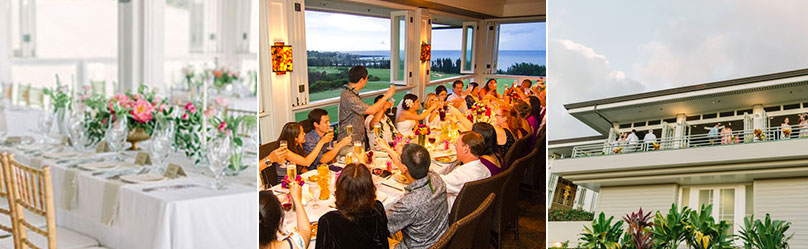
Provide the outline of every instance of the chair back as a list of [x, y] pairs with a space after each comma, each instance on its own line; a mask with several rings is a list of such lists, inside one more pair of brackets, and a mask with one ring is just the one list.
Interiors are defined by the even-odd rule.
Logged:
[[515, 161], [511, 167], [502, 173], [508, 175], [501, 189], [498, 193], [499, 197], [495, 203], [493, 213], [492, 230], [498, 234], [497, 243], [501, 243], [500, 239], [504, 228], [505, 228], [512, 223], [514, 223], [519, 214], [519, 211], [517, 203], [521, 183], [523, 178], [526, 173], [527, 169], [533, 162], [538, 151], [534, 150], [531, 153]]
[[[9, 193], [5, 183], [6, 175], [0, 168], [0, 198], [4, 198], [8, 203], [8, 207], [4, 207], [0, 206], [0, 214], [7, 216], [10, 222], [7, 224], [13, 224], [11, 209], [13, 205], [9, 197]], [[0, 230], [4, 231], [10, 234], [13, 234], [13, 227], [11, 227], [0, 224]], [[2, 156], [5, 157], [5, 151]]]
[[[15, 232], [14, 239], [15, 248], [42, 248], [32, 243], [26, 233], [30, 230], [47, 238], [47, 248], [57, 248], [57, 241], [53, 192], [50, 170], [50, 166], [44, 166], [40, 169], [33, 168], [22, 164], [13, 159], [13, 154], [2, 153], [3, 171], [6, 176], [4, 180], [9, 193], [10, 207], [12, 211], [12, 224]], [[46, 218], [46, 226], [44, 230], [26, 221], [24, 210], [28, 210], [32, 214], [42, 216]]]
[[102, 80], [91, 80], [90, 83], [92, 93], [98, 95], [106, 97], [106, 81]]
[[531, 146], [531, 141], [533, 141], [533, 134], [529, 134], [528, 136], [523, 137], [516, 141], [514, 145], [510, 148], [506, 154], [505, 153], [503, 164], [506, 168], [510, 168], [514, 162], [518, 159], [523, 157], [530, 153], [533, 148]]
[[[267, 167], [263, 169], [260, 173], [262, 184], [266, 185], [273, 186], [277, 184], [277, 173], [274, 165], [267, 165]], [[260, 160], [259, 164], [264, 164], [266, 158], [271, 152], [279, 147], [279, 143], [276, 141], [268, 143], [259, 146], [259, 160]]]
[[504, 183], [507, 175], [503, 173], [501, 173], [494, 176], [487, 178], [465, 183], [457, 195], [450, 211], [448, 222], [452, 223], [473, 212], [477, 205], [483, 201], [490, 193], [498, 193]]
[[[478, 228], [480, 224], [487, 223], [490, 219], [491, 208], [496, 196], [494, 193], [490, 193], [483, 201], [473, 212], [452, 224], [436, 243], [430, 247], [430, 249], [459, 248], [489, 248], [475, 243], [474, 242], [479, 230]], [[488, 233], [487, 228], [484, 232]]]

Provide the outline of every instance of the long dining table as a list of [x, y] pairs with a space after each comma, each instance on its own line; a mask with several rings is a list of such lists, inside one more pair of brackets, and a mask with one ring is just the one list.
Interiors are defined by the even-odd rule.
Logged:
[[[23, 143], [9, 144], [3, 139], [0, 151], [13, 154], [15, 159], [32, 167], [50, 166], [56, 210], [56, 224], [95, 238], [104, 246], [110, 248], [254, 248], [257, 240], [257, 183], [256, 156], [253, 151], [245, 153], [243, 162], [250, 166], [237, 175], [225, 177], [226, 190], [216, 190], [211, 187], [214, 179], [211, 172], [206, 166], [197, 164], [180, 152], [171, 153], [166, 161], [182, 166], [187, 176], [160, 180], [127, 181], [123, 179], [140, 179], [136, 177], [124, 177], [149, 173], [143, 167], [133, 164], [136, 151], [123, 152], [123, 162], [114, 161], [114, 153], [102, 153], [75, 151], [66, 146], [38, 142], [43, 135], [34, 129], [40, 110], [23, 107], [6, 107], [2, 109], [6, 130], [6, 136], [22, 137]], [[88, 168], [83, 166], [98, 162], [111, 162], [117, 166], [107, 168]]]

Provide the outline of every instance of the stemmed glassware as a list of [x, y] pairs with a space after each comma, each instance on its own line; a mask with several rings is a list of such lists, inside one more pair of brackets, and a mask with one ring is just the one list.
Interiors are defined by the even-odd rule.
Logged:
[[338, 139], [334, 133], [334, 128], [329, 126], [328, 133], [333, 134], [334, 134], [332, 141], [329, 143], [328, 150], [333, 150], [334, 148], [333, 146], [334, 140]]
[[128, 134], [127, 119], [125, 115], [120, 115], [113, 121], [111, 121], [105, 138], [106, 141], [111, 150], [115, 152], [115, 161], [122, 161], [124, 160], [121, 155], [123, 148], [125, 145]]
[[46, 143], [50, 142], [50, 136], [49, 136], [52, 125], [53, 124], [54, 118], [51, 112], [42, 110], [39, 114], [38, 121], [38, 127], [40, 132], [42, 132], [42, 138], [41, 143]]
[[171, 150], [172, 140], [171, 141], [172, 136], [171, 129], [165, 128], [155, 130], [153, 134], [149, 153], [152, 161], [152, 167], [149, 171], [156, 173], [161, 173], [164, 169], [166, 160]]
[[231, 154], [231, 138], [229, 132], [221, 135], [217, 135], [212, 138], [208, 146], [208, 150], [209, 166], [214, 176], [215, 180], [212, 187], [217, 190], [224, 190], [225, 188], [222, 179], [224, 172], [229, 163], [229, 158]]
[[76, 115], [71, 118], [67, 131], [70, 141], [74, 150], [75, 151], [79, 151], [83, 150], [85, 145], [86, 139], [81, 139], [84, 135], [86, 130], [84, 121], [80, 115]]

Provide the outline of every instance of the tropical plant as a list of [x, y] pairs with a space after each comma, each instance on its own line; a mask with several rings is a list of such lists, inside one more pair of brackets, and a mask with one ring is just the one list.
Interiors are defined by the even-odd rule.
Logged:
[[628, 225], [628, 229], [625, 233], [631, 237], [624, 239], [624, 243], [630, 244], [632, 248], [641, 249], [646, 249], [650, 248], [654, 245], [654, 241], [652, 237], [653, 232], [651, 227], [655, 224], [649, 220], [652, 213], [644, 213], [641, 207], [638, 212], [632, 212], [631, 214], [627, 214], [623, 219]]
[[614, 218], [612, 215], [607, 219], [602, 211], [598, 216], [599, 217], [592, 221], [591, 227], [585, 227], [585, 232], [580, 234], [579, 239], [583, 242], [579, 246], [584, 248], [599, 249], [618, 249], [622, 247], [620, 240], [624, 230], [623, 227], [623, 221], [618, 221], [612, 224]]
[[788, 241], [793, 237], [793, 233], [787, 236], [786, 233], [792, 223], [786, 221], [778, 220], [772, 220], [769, 214], [766, 214], [765, 220], [762, 223], [761, 220], [754, 220], [754, 216], [748, 217], [744, 219], [744, 226], [740, 232], [740, 237], [744, 242], [744, 248], [751, 249], [751, 248], [762, 249], [779, 249], [790, 248]]
[[568, 240], [564, 242], [555, 242], [552, 248], [555, 249], [565, 249], [569, 248], [569, 242]]
[[676, 249], [686, 238], [687, 234], [685, 228], [685, 219], [691, 211], [688, 207], [683, 207], [681, 213], [676, 205], [677, 204], [672, 204], [667, 214], [663, 216], [661, 212], [657, 211], [654, 218], [653, 235], [654, 239], [659, 247], [665, 249]]
[[696, 249], [726, 249], [733, 248], [731, 244], [733, 237], [727, 234], [730, 225], [725, 221], [715, 222], [715, 220], [712, 216], [712, 205], [702, 205], [702, 206], [699, 212], [694, 211], [688, 212], [687, 218], [685, 220], [686, 223], [685, 228], [688, 234], [685, 241], [689, 247]]

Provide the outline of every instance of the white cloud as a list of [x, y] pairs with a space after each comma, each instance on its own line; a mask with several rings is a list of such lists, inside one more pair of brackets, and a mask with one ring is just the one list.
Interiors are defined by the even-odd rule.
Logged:
[[551, 140], [593, 135], [598, 135], [593, 130], [568, 114], [562, 105], [572, 103], [604, 97], [622, 95], [644, 91], [645, 87], [637, 81], [626, 77], [624, 72], [613, 69], [604, 55], [598, 53], [593, 49], [585, 45], [568, 40], [550, 40], [549, 49], [553, 53], [548, 58], [548, 101], [549, 107], [548, 120], [550, 132], [548, 135]]

